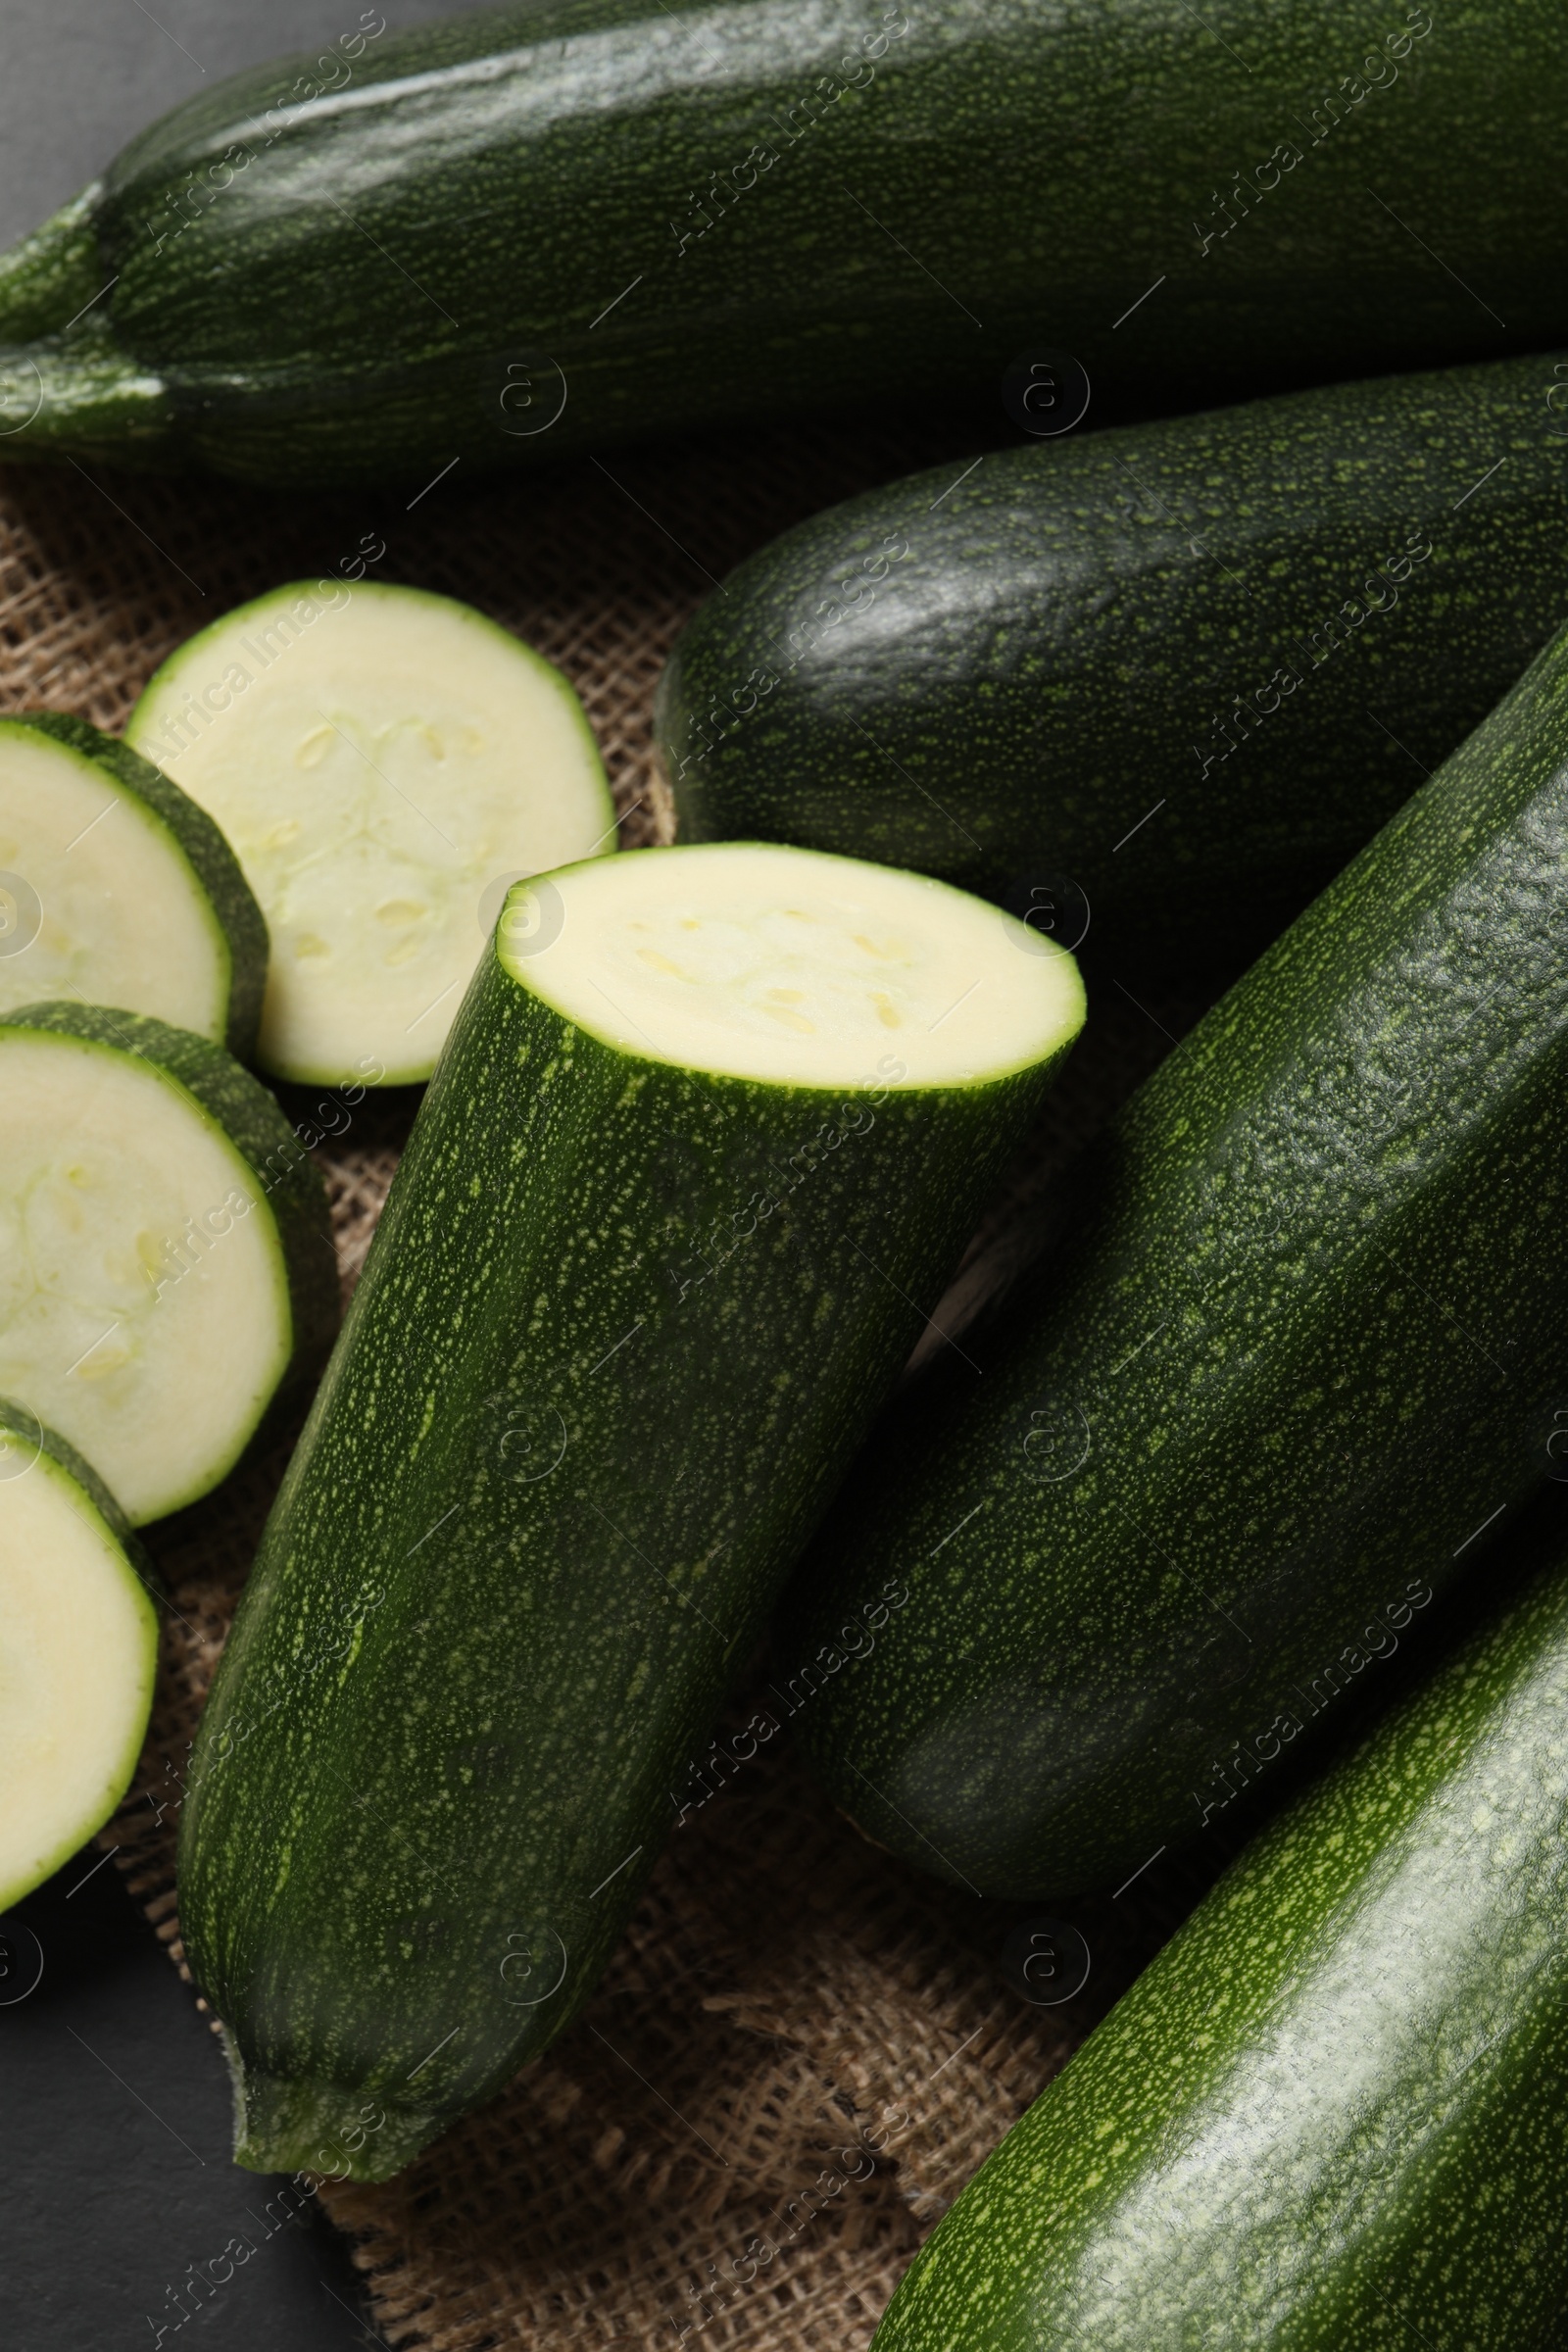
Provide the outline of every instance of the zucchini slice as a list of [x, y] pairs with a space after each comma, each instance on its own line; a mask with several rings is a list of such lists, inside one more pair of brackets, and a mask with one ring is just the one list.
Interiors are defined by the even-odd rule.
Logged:
[[0, 1914], [32, 1890], [74, 1854], [111, 1814], [133, 1776], [151, 1706], [157, 1658], [158, 1621], [144, 1560], [121, 1510], [86, 1463], [25, 1408], [0, 1396], [0, 1740], [6, 1757], [6, 1802], [0, 1809]]
[[1083, 991], [1072, 959], [998, 909], [925, 878], [784, 847], [731, 844], [639, 852], [577, 865], [513, 891], [414, 1129], [339, 1347], [261, 1547], [199, 1736], [181, 1833], [181, 1924], [198, 1982], [228, 2032], [239, 2090], [239, 2162], [318, 2167], [370, 2094], [384, 2120], [347, 2139], [356, 2178], [383, 2178], [553, 2038], [589, 1994], [637, 1898], [729, 1681], [936, 1299], [986, 1193], [1082, 1021]]
[[20, 1009], [0, 1029], [0, 1394], [12, 1395], [86, 1455], [136, 1526], [196, 1500], [226, 1475], [254, 1436], [275, 1395], [318, 1363], [336, 1324], [336, 1276], [322, 1182], [271, 1097], [218, 1046], [141, 1015], [56, 1003]]
[[286, 586], [223, 617], [182, 647], [153, 677], [131, 716], [126, 736], [217, 818], [266, 912], [273, 943], [258, 1059], [274, 1076], [315, 1084], [417, 1082], [429, 1076], [508, 884], [522, 876], [614, 849], [616, 820], [601, 760], [579, 701], [559, 670], [468, 606], [410, 588], [324, 581]]
[[0, 719], [0, 1015], [23, 1004], [67, 997], [147, 1014], [204, 1037], [248, 1059], [255, 1047], [268, 962], [267, 926], [228, 844], [211, 818], [148, 760], [82, 720], [60, 712], [27, 712]]

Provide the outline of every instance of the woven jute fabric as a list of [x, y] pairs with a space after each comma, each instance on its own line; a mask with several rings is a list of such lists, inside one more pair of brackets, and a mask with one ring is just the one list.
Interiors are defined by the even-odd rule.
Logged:
[[[385, 2186], [321, 2183], [323, 2204], [351, 2238], [377, 2323], [389, 2344], [479, 2352], [493, 2346], [764, 2345], [800, 2352], [863, 2346], [911, 2254], [992, 2148], [1174, 1926], [1199, 1882], [1168, 1875], [1074, 1912], [1092, 1960], [1081, 1995], [1042, 2006], [1011, 1987], [1000, 1964], [1004, 1939], [1032, 1914], [942, 1888], [866, 1845], [813, 1787], [782, 1726], [762, 1741], [721, 1740], [707, 1798], [673, 1835], [613, 1964], [582, 2018], [506, 2091]], [[83, 469], [0, 468], [0, 708], [64, 708], [116, 730], [156, 664], [195, 628], [280, 582], [337, 571], [379, 543], [369, 573], [471, 601], [562, 666], [581, 695], [608, 763], [627, 844], [670, 839], [672, 811], [650, 760], [652, 687], [678, 625], [737, 560], [818, 507], [910, 468], [973, 456], [937, 423], [810, 427], [575, 466], [545, 474], [321, 500]], [[183, 1771], [196, 1721], [287, 1452], [287, 1438], [204, 1503], [148, 1532], [171, 1597], [150, 1740], [129, 1795], [102, 1838], [179, 1965], [173, 1858]], [[1030, 1142], [1002, 1186], [933, 1324], [956, 1334], [1017, 1255], [1031, 1199], [1201, 1008], [1178, 997], [1130, 996], [1108, 978], [1092, 988], [1092, 1023]], [[416, 1105], [403, 1094], [368, 1098], [318, 1159], [329, 1191], [345, 1297], [357, 1278]], [[310, 1097], [283, 1090], [290, 1117], [308, 1119]], [[759, 1701], [741, 1690], [730, 1721], [739, 1728]]]

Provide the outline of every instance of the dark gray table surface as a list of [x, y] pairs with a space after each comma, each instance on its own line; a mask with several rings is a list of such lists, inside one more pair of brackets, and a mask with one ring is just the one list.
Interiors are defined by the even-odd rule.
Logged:
[[[225, 2067], [214, 2036], [109, 1865], [90, 1849], [0, 1925], [0, 2340], [9, 2352], [150, 2352], [199, 2342], [211, 2352], [340, 2352], [379, 2340], [366, 2328], [348, 2254], [312, 2201], [293, 2219], [284, 2183], [238, 2171], [229, 2160], [230, 2107]], [[125, 140], [172, 105], [242, 66], [353, 31], [363, 0], [0, 0], [0, 245], [29, 230], [94, 175]], [[393, 26], [463, 11], [435, 0], [376, 0]], [[40, 1948], [44, 1967], [37, 1985], [18, 1999]]]
[[[245, 66], [353, 33], [369, 0], [0, 0], [0, 246], [35, 226], [92, 177], [131, 136], [180, 101]], [[472, 0], [373, 0], [373, 9], [393, 27], [469, 12]]]
[[215, 2352], [343, 2352], [380, 2340], [366, 2327], [348, 2252], [305, 2189], [237, 2169], [230, 2160], [231, 2113], [226, 2069], [212, 2031], [100, 1851], [88, 1849], [0, 1923], [0, 2340], [10, 2352], [170, 2352], [194, 2341]]

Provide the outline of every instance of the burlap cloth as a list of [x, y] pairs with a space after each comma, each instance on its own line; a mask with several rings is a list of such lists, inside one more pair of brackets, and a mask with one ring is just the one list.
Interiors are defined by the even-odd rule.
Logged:
[[[814, 1788], [781, 1733], [674, 1835], [609, 1974], [582, 2018], [506, 2091], [386, 2186], [322, 2185], [329, 2215], [351, 2237], [377, 2322], [390, 2344], [471, 2352], [498, 2345], [763, 2344], [794, 2352], [864, 2345], [910, 2255], [993, 2146], [1175, 1925], [1214, 1863], [1167, 1866], [1119, 1898], [1076, 1907], [1093, 1958], [1085, 1993], [1061, 2006], [1036, 2006], [1007, 1985], [1000, 1964], [1004, 1937], [1028, 1912], [946, 1892], [862, 1843]], [[156, 663], [196, 627], [276, 583], [332, 569], [369, 537], [387, 543], [371, 573], [469, 599], [562, 665], [581, 694], [608, 762], [628, 843], [670, 838], [670, 807], [650, 765], [652, 686], [675, 631], [716, 576], [801, 515], [914, 466], [974, 454], [948, 429], [928, 424], [795, 428], [504, 480], [450, 476], [431, 489], [325, 500], [64, 468], [0, 467], [0, 706], [65, 708], [115, 730]], [[130, 1795], [103, 1838], [178, 1963], [172, 1849], [186, 1747], [287, 1450], [287, 1446], [149, 1535], [172, 1596], [149, 1743]], [[1124, 992], [1106, 974], [1092, 983], [1092, 1026], [973, 1245], [944, 1323], [969, 1311], [1006, 1262], [1020, 1205], [1201, 1009], [1196, 1001]], [[345, 1295], [357, 1277], [415, 1105], [404, 1094], [368, 1098], [320, 1162], [332, 1201]], [[291, 1117], [308, 1116], [312, 1098], [286, 1092]]]

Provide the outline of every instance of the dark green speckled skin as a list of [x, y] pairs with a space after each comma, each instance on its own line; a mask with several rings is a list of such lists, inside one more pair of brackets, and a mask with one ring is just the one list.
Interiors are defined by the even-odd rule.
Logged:
[[46, 734], [103, 767], [113, 786], [143, 802], [172, 837], [212, 908], [227, 951], [229, 979], [224, 1046], [235, 1058], [247, 1061], [254, 1052], [266, 984], [270, 945], [265, 918], [224, 837], [206, 811], [186, 796], [165, 772], [124, 743], [72, 714], [50, 711], [9, 713], [3, 723]]
[[1549, 1568], [1251, 1846], [989, 2159], [911, 2268], [876, 2334], [876, 2352], [1556, 2352], [1568, 2291], [1563, 2118], [1568, 2102], [1568, 1980], [1562, 1945], [1568, 1888], [1568, 1555], [1559, 1514]]
[[[385, 2110], [376, 2132], [344, 2152], [358, 2177], [383, 2178], [553, 2038], [591, 1991], [676, 1813], [672, 1796], [787, 1570], [905, 1359], [993, 1177], [1047, 1085], [1049, 1064], [964, 1087], [842, 1094], [694, 1074], [603, 1045], [511, 979], [492, 951], [481, 962], [418, 1117], [335, 1353], [262, 1544], [198, 1739], [182, 1825], [181, 1922], [195, 1975], [236, 2044], [245, 2086], [241, 2162], [318, 2168], [367, 2102]], [[789, 1162], [825, 1125], [840, 1137], [804, 1175]]]
[[1568, 70], [1550, 0], [1448, 0], [1440, 8], [1295, 0], [1262, 16], [1240, 0], [1112, 7], [1103, 0], [825, 0], [657, 6], [650, 0], [548, 0], [259, 68], [189, 101], [131, 142], [96, 188], [0, 265], [0, 334], [29, 344], [43, 405], [6, 453], [74, 450], [297, 482], [541, 460], [616, 439], [860, 399], [897, 403], [962, 392], [995, 411], [1003, 369], [1028, 345], [1070, 349], [1106, 400], [1157, 409], [1269, 386], [1541, 346], [1568, 336], [1568, 226], [1555, 185]]
[[1568, 365], [1547, 357], [1330, 388], [988, 456], [960, 481], [958, 464], [860, 496], [799, 526], [734, 572], [679, 638], [660, 689], [655, 734], [674, 788], [682, 839], [773, 838], [932, 872], [1027, 906], [1029, 882], [1054, 876], [1030, 918], [1127, 972], [1133, 960], [1218, 964], [1265, 945], [1488, 712], [1568, 612]]
[[1071, 1253], [1048, 1265], [976, 1375], [956, 1360], [877, 1435], [833, 1511], [786, 1627], [786, 1660], [811, 1661], [892, 1572], [911, 1595], [852, 1669], [828, 1678], [801, 1714], [802, 1739], [835, 1797], [868, 1833], [913, 1864], [989, 1893], [1063, 1895], [1119, 1882], [1223, 1809], [1396, 1645], [1399, 1628], [1484, 1554], [1484, 1530], [1540, 1481], [1568, 1382], [1568, 635], [1560, 636], [1478, 731], [1159, 1066], [1109, 1130]]

